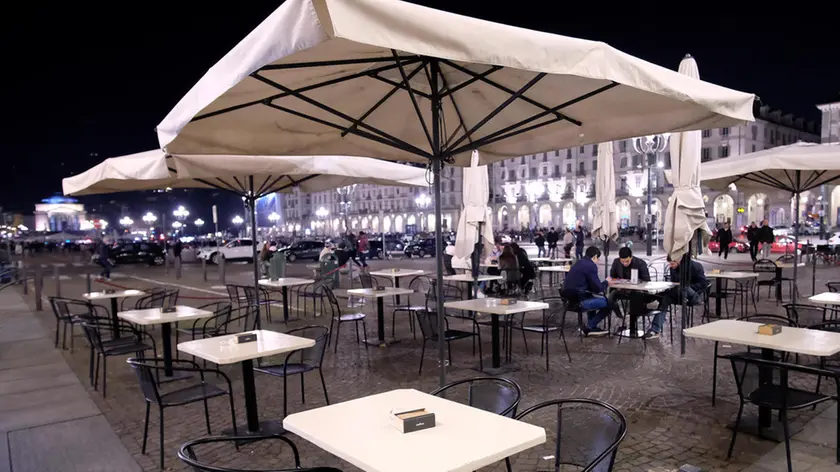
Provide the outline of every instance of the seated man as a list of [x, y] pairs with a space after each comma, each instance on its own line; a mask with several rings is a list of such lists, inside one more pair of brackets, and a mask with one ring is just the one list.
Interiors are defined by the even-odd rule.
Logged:
[[602, 252], [594, 245], [586, 249], [584, 257], [571, 267], [565, 278], [564, 287], [561, 293], [567, 299], [578, 302], [582, 310], [587, 311], [588, 322], [586, 327], [582, 327], [583, 334], [587, 336], [601, 336], [609, 333], [598, 327], [599, 323], [610, 315], [611, 306], [603, 294], [608, 285], [608, 281], [600, 281], [598, 274], [598, 261]]
[[[647, 282], [651, 281], [647, 263], [643, 260], [633, 257], [632, 250], [628, 247], [623, 247], [619, 249], [618, 258], [613, 261], [609, 274], [611, 279], [630, 280], [632, 270], [638, 270], [638, 280], [641, 282]], [[631, 294], [620, 290], [612, 290], [609, 295], [609, 300], [612, 305], [616, 306], [616, 313], [621, 316], [620, 310], [615, 302], [620, 299], [629, 299]], [[650, 300], [647, 296], [642, 301], [644, 305]]]
[[[702, 303], [702, 295], [707, 285], [707, 280], [702, 265], [694, 259], [693, 261], [688, 253], [679, 261], [674, 261], [668, 255], [668, 262], [670, 270], [670, 282], [680, 282], [680, 269], [683, 264], [687, 264], [689, 272], [687, 285], [682, 293], [688, 305], [697, 305]], [[649, 339], [658, 337], [662, 330], [665, 315], [666, 311], [670, 305], [679, 305], [682, 301], [680, 295], [680, 287], [673, 287], [663, 294], [659, 307], [660, 312], [653, 319], [650, 329], [645, 337]]]

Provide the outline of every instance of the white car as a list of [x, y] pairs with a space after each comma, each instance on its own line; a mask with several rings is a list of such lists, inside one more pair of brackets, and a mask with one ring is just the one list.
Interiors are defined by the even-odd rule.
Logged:
[[[223, 254], [226, 261], [253, 261], [252, 240], [247, 238], [239, 238], [231, 241], [220, 247], [206, 247], [200, 249], [197, 256], [199, 260], [206, 260], [214, 264], [218, 264]], [[257, 246], [257, 252], [260, 251], [262, 242]]]

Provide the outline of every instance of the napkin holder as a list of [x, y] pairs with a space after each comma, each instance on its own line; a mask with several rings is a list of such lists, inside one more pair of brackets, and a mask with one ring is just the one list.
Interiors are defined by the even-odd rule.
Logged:
[[396, 268], [392, 269], [392, 273], [393, 272], [395, 273], [400, 271], [400, 269], [399, 268]]
[[107, 294], [112, 294], [116, 293], [115, 289], [106, 289], [102, 291], [104, 292], [102, 293]]
[[375, 289], [375, 291], [385, 291], [386, 289], [386, 287], [384, 286], [376, 286]]
[[758, 327], [758, 334], [771, 336], [779, 334], [782, 332], [782, 326], [769, 324], [765, 324]]
[[418, 409], [405, 410], [391, 413], [391, 417], [392, 425], [399, 431], [403, 433], [407, 433], [419, 431], [435, 427], [435, 417], [434, 413], [429, 412], [424, 408]]
[[236, 339], [238, 344], [242, 344], [247, 343], [256, 342], [258, 338], [257, 333], [248, 333], [244, 334], [238, 335]]
[[714, 269], [710, 272], [713, 274], [720, 274], [721, 272], [721, 270], [719, 269]]
[[161, 309], [161, 313], [166, 314], [170, 314], [178, 312], [176, 307], [167, 307]]
[[502, 298], [499, 303], [501, 305], [506, 305], [504, 306], [513, 305], [517, 303], [517, 299], [513, 298]]

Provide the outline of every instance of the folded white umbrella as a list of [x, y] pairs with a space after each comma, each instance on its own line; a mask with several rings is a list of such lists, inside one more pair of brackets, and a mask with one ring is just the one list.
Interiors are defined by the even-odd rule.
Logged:
[[605, 268], [607, 263], [607, 252], [610, 240], [615, 240], [618, 235], [618, 221], [616, 203], [615, 176], [613, 156], [613, 142], [607, 142], [598, 144], [597, 166], [598, 170], [596, 177], [596, 196], [593, 208], [592, 235], [594, 239], [600, 239], [604, 242], [605, 252]]
[[[689, 244], [696, 232], [700, 230], [702, 241], [700, 248], [706, 247], [711, 237], [711, 233], [706, 220], [705, 204], [700, 186], [700, 174], [702, 135], [700, 131], [689, 131], [671, 135], [670, 146], [672, 166], [671, 173], [674, 189], [667, 206], [664, 225], [664, 248], [673, 260], [678, 260], [688, 252]], [[686, 56], [680, 63], [679, 72], [694, 78], [699, 78], [699, 72], [696, 61], [690, 56]]]
[[478, 166], [479, 158], [478, 151], [472, 152], [471, 166], [463, 169], [463, 209], [458, 223], [455, 250], [452, 263], [455, 268], [472, 269], [471, 255], [477, 242], [481, 239], [483, 247], [483, 257], [487, 257], [492, 253], [494, 245], [494, 238], [492, 226], [492, 215], [488, 209], [489, 191], [489, 180], [487, 166]]

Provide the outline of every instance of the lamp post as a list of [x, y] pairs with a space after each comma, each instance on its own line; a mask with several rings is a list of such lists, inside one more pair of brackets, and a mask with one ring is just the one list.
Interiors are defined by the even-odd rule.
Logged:
[[532, 205], [534, 213], [535, 228], [539, 226], [537, 208], [536, 203], [538, 198], [543, 195], [546, 189], [544, 184], [539, 181], [530, 181], [526, 186], [526, 193]]
[[174, 216], [179, 220], [183, 220], [187, 218], [189, 216], [190, 212], [186, 210], [184, 206], [180, 206], [175, 210], [173, 212], [173, 216]]
[[203, 219], [199, 218], [194, 221], [194, 225], [196, 226], [197, 230], [200, 234], [201, 231], [201, 228], [204, 224], [205, 223]]
[[142, 219], [147, 225], [151, 227], [157, 219], [157, 218], [153, 213], [149, 212], [147, 212], [142, 218]]
[[239, 232], [241, 226], [244, 222], [244, 220], [241, 216], [237, 215], [232, 218], [231, 222], [237, 227], [237, 232]]
[[423, 223], [424, 218], [423, 215], [423, 210], [430, 205], [432, 201], [431, 197], [427, 194], [422, 194], [415, 198], [415, 203], [417, 207], [421, 209], [421, 229], [422, 231], [424, 226]]
[[130, 217], [126, 216], [124, 216], [119, 220], [119, 224], [122, 226], [127, 228], [131, 226], [134, 222]]
[[346, 233], [350, 230], [349, 221], [349, 212], [351, 203], [350, 198], [356, 189], [356, 184], [352, 184], [347, 186], [341, 187], [337, 189], [337, 192], [341, 198], [340, 204], [342, 209], [341, 212], [344, 221], [345, 233]]
[[322, 206], [317, 209], [315, 213], [316, 217], [323, 222], [329, 215], [329, 211], [327, 209]]
[[[652, 255], [652, 232], [653, 226], [652, 203], [652, 162], [656, 162], [656, 155], [665, 150], [668, 144], [669, 133], [653, 135], [633, 138], [633, 144], [634, 148], [637, 153], [643, 156], [643, 168], [647, 170], [647, 213], [645, 217], [647, 241], [646, 250], [647, 257]], [[657, 167], [664, 167], [664, 164]]]

